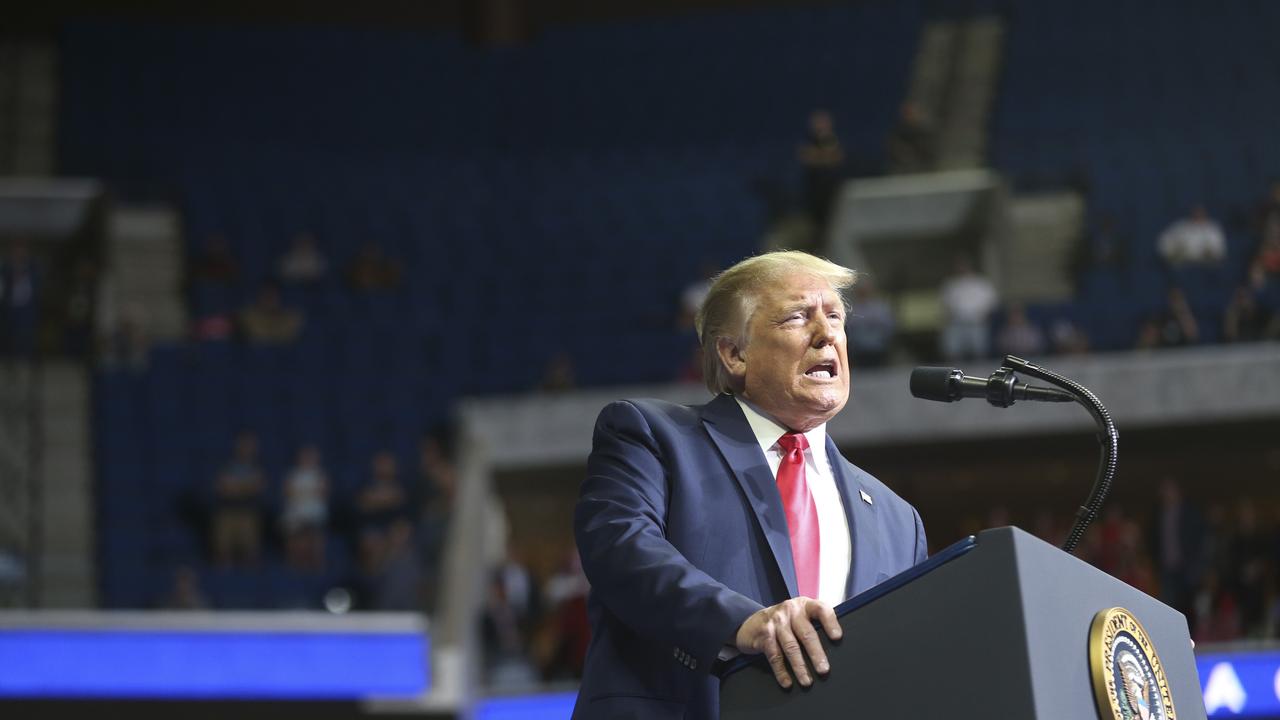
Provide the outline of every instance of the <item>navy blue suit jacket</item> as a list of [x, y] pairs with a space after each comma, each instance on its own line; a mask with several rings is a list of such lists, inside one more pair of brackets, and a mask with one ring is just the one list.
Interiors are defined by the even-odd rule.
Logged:
[[[591, 589], [589, 607], [592, 635], [574, 718], [579, 720], [637, 718], [718, 718], [719, 680], [709, 673], [718, 654], [750, 614], [798, 595], [785, 515], [771, 469], [739, 405], [731, 395], [722, 395], [703, 406], [687, 407], [654, 400], [618, 401], [604, 408], [597, 421], [588, 469], [575, 512], [575, 537]], [[846, 596], [860, 592], [927, 558], [925, 534], [917, 511], [870, 475], [844, 460], [829, 437], [826, 448], [852, 533], [852, 560]]]

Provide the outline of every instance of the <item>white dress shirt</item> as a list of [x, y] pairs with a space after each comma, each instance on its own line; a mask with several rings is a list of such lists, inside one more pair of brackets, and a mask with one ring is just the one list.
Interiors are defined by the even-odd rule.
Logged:
[[[818, 599], [835, 606], [846, 599], [846, 585], [851, 564], [851, 536], [847, 518], [826, 450], [825, 423], [804, 434], [810, 446], [804, 451], [806, 483], [817, 508], [820, 540], [820, 567]], [[768, 462], [775, 480], [784, 454], [777, 442], [788, 430], [743, 399], [735, 396]]]

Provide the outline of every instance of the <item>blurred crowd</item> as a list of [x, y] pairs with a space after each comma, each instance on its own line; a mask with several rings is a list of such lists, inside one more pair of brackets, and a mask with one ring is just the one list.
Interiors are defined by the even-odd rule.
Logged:
[[[246, 430], [238, 434], [229, 457], [203, 491], [187, 501], [185, 516], [192, 529], [204, 531], [206, 555], [214, 572], [258, 571], [282, 564], [293, 577], [314, 578], [318, 590], [340, 589], [343, 599], [341, 609], [417, 610], [434, 608], [438, 598], [437, 582], [456, 484], [451, 433], [443, 428], [422, 438], [418, 468], [404, 473], [394, 453], [384, 450], [374, 454], [362, 482], [349, 493], [336, 488], [317, 445], [298, 447], [293, 465], [279, 478], [269, 476], [259, 459], [260, 437]], [[217, 599], [208, 597], [195, 567], [186, 564], [175, 571], [174, 585], [163, 604], [178, 610], [218, 606]], [[291, 600], [304, 608], [330, 604], [331, 598], [307, 597]], [[496, 530], [505, 533], [505, 515], [491, 523]]]
[[[1102, 517], [1091, 526], [1075, 554], [1103, 571], [1181, 611], [1187, 618], [1193, 638], [1199, 644], [1280, 637], [1280, 505], [1243, 498], [1234, 501], [1205, 503], [1188, 500], [1180, 483], [1172, 478], [1163, 479], [1152, 507], [1128, 508], [1113, 502], [1104, 508]], [[1042, 539], [1056, 545], [1067, 535], [1066, 519], [1041, 512], [1023, 527]], [[1018, 523], [1025, 518], [1011, 518], [1006, 510], [997, 506], [982, 522], [972, 521], [966, 532]]]

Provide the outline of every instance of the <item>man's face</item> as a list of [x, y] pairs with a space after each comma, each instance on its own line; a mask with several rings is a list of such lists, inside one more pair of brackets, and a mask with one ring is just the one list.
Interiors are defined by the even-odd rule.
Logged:
[[741, 385], [743, 397], [791, 429], [804, 432], [830, 419], [845, 406], [849, 391], [849, 373], [844, 326], [845, 311], [839, 294], [823, 279], [802, 273], [795, 273], [759, 292], [756, 308], [748, 322], [746, 348], [722, 348], [722, 355], [730, 372]]

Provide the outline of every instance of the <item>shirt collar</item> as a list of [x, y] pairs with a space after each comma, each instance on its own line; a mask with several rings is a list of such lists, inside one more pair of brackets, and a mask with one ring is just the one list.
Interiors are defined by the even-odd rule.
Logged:
[[[737, 395], [733, 395], [741, 408], [762, 450], [767, 455], [783, 435], [791, 431], [777, 422], [753, 404]], [[810, 448], [825, 448], [826, 439], [825, 430], [826, 423], [822, 423], [804, 434], [808, 442]]]

